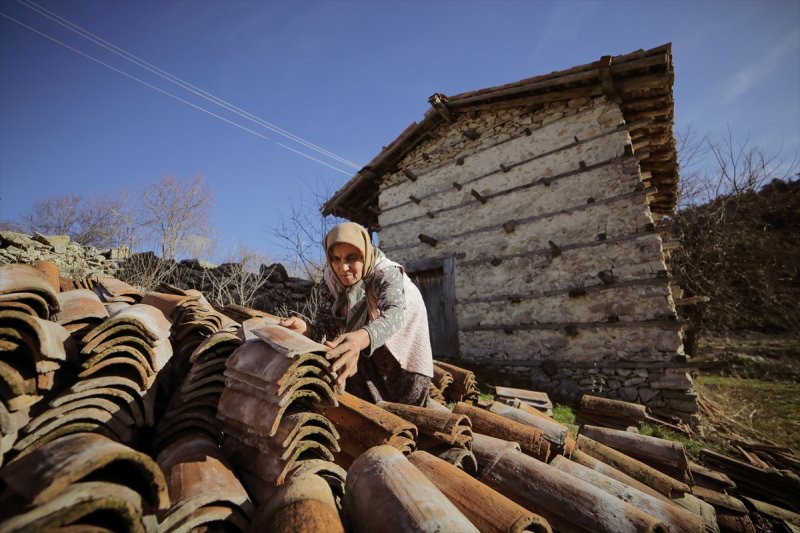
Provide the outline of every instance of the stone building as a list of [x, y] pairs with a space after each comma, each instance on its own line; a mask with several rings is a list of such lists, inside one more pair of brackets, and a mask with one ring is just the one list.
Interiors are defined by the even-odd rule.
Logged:
[[545, 390], [558, 398], [575, 398], [581, 391], [643, 403], [657, 412], [676, 414], [688, 421], [697, 407], [682, 341], [684, 325], [677, 319], [672, 292], [678, 293], [667, 267], [668, 246], [656, 230], [656, 222], [676, 206], [678, 168], [673, 129], [673, 69], [670, 44], [646, 51], [639, 51], [504, 85], [451, 96], [435, 94], [430, 99], [431, 108], [363, 168], [324, 205], [323, 212], [354, 220], [377, 232], [381, 248], [394, 260], [403, 263], [421, 287], [428, 306], [434, 355], [489, 371], [497, 382]]

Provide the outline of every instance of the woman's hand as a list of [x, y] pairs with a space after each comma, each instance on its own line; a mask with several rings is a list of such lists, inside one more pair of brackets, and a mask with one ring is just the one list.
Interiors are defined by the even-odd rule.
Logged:
[[309, 337], [310, 329], [307, 323], [302, 319], [298, 317], [290, 317], [281, 321], [280, 321], [279, 325], [302, 334]]
[[335, 360], [331, 367], [331, 371], [337, 376], [336, 384], [340, 387], [344, 386], [345, 381], [348, 377], [357, 373], [358, 362], [361, 350], [369, 347], [370, 343], [369, 333], [364, 329], [360, 329], [353, 332], [343, 334], [330, 341], [326, 341], [325, 345], [331, 348], [326, 354], [326, 359], [331, 360]]

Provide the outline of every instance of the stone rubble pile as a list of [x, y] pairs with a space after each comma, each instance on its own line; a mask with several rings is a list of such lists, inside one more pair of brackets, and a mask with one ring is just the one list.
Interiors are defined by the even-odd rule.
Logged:
[[[196, 259], [188, 259], [177, 262], [159, 259], [153, 252], [134, 253], [127, 247], [100, 249], [75, 242], [65, 235], [48, 236], [37, 233], [32, 236], [10, 231], [0, 231], [0, 264], [22, 263], [31, 264], [42, 261], [52, 261], [65, 277], [77, 280], [107, 275], [124, 279], [135, 270], [159, 270], [167, 273], [163, 280], [184, 289], [199, 290], [214, 303], [225, 304], [242, 300], [242, 292], [247, 292], [250, 307], [272, 313], [285, 309], [302, 310], [309, 298], [315, 282], [289, 276], [284, 266], [279, 263], [260, 265], [259, 273], [243, 272], [239, 263], [224, 263], [219, 265]], [[221, 301], [213, 301], [215, 296], [219, 296]]]

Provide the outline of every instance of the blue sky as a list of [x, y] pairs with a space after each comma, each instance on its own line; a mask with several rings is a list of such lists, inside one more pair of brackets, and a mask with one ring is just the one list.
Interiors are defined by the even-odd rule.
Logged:
[[[676, 128], [690, 124], [705, 134], [720, 135], [730, 126], [735, 135], [792, 159], [800, 148], [800, 1], [549, 2], [387, 1], [259, 2], [231, 1], [57, 1], [35, 0], [37, 4], [148, 62], [318, 146], [362, 166], [412, 122], [421, 118], [434, 91], [451, 94], [505, 83], [594, 61], [603, 55], [615, 55], [672, 42], [675, 73]], [[317, 189], [334, 191], [348, 180], [353, 171], [339, 162], [325, 160], [348, 173], [338, 172], [279, 146], [302, 147], [194, 96], [84, 39], [15, 0], [0, 0], [0, 12], [122, 71], [268, 137], [261, 138], [148, 87], [0, 16], [0, 219], [15, 219], [40, 198], [74, 192], [115, 196], [121, 189], [136, 190], [167, 173], [189, 178], [202, 173], [217, 197], [211, 218], [218, 229], [216, 260], [223, 259], [239, 242], [276, 259], [281, 253], [271, 232], [291, 203]]]

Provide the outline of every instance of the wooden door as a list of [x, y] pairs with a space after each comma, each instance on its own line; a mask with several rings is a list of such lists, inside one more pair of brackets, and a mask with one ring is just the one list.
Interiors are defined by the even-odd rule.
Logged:
[[416, 264], [418, 268], [412, 271], [407, 271], [409, 276], [421, 292], [426, 308], [428, 320], [430, 339], [434, 358], [447, 359], [458, 355], [458, 345], [457, 326], [455, 322], [452, 270], [452, 264], [443, 264], [443, 261], [438, 261], [432, 265], [430, 262]]

